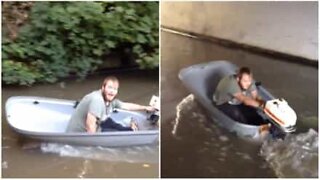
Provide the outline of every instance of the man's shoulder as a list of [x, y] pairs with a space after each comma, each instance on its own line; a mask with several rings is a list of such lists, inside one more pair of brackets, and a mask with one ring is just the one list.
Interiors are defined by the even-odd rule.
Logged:
[[236, 76], [234, 75], [228, 75], [224, 77], [221, 81], [225, 84], [229, 86], [230, 85], [237, 85], [237, 83]]
[[102, 94], [100, 90], [97, 90], [93, 91], [85, 96], [87, 97], [87, 98], [91, 100], [104, 102], [104, 100]]
[[235, 92], [240, 91], [240, 88], [235, 75], [229, 75], [225, 77], [224, 84], [225, 84], [224, 86], [226, 91], [230, 91], [234, 93]]
[[232, 75], [228, 75], [227, 78], [229, 81], [237, 82], [236, 81], [236, 75], [234, 74], [230, 74]]
[[102, 96], [101, 90], [95, 90], [91, 92], [87, 95], [89, 95], [95, 97], [93, 96], [101, 97], [99, 96], [103, 97]]
[[111, 103], [112, 107], [115, 108], [121, 108], [123, 102], [120, 100], [116, 98], [117, 99], [114, 99]]

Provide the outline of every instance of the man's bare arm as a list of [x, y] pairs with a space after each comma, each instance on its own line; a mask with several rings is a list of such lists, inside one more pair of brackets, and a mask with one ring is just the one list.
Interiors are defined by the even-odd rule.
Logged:
[[255, 90], [251, 92], [251, 94], [254, 100], [255, 99], [259, 99], [258, 93], [257, 90]]
[[126, 110], [141, 111], [145, 110], [148, 111], [155, 111], [155, 108], [151, 106], [145, 106], [137, 104], [124, 102], [123, 103], [121, 106], [121, 108]]
[[262, 100], [264, 99], [260, 96], [259, 95], [257, 90], [255, 90], [251, 92], [252, 96], [254, 99], [255, 100], [261, 105], [259, 106], [263, 108], [264, 104], [265, 104], [265, 100]]
[[96, 125], [97, 119], [94, 115], [89, 112], [87, 115], [86, 124], [86, 129], [88, 133], [95, 133], [96, 131]]
[[233, 96], [238, 100], [246, 105], [254, 107], [259, 107], [261, 106], [261, 102], [258, 101], [250, 97], [248, 97], [244, 95], [240, 92], [233, 95]]

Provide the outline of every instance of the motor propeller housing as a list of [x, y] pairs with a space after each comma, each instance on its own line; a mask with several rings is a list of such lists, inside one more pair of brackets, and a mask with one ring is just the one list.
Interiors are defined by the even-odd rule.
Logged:
[[265, 105], [264, 112], [269, 118], [273, 124], [279, 128], [286, 133], [290, 133], [295, 131], [296, 130], [296, 126], [297, 116], [294, 110], [288, 105], [287, 101], [282, 98], [278, 98], [280, 99], [275, 99], [267, 101]]
[[158, 123], [159, 118], [160, 114], [159, 112], [160, 108], [160, 100], [158, 96], [153, 95], [149, 103], [149, 105], [155, 108], [156, 109], [155, 112], [152, 113], [148, 119], [151, 123], [152, 124], [154, 125]]

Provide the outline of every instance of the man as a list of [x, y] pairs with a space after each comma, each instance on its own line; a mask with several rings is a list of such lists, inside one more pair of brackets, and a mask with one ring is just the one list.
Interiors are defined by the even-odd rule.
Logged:
[[262, 117], [257, 114], [256, 108], [264, 108], [264, 101], [259, 98], [255, 84], [253, 82], [253, 76], [249, 68], [243, 66], [236, 75], [230, 75], [223, 78], [220, 81], [213, 96], [213, 99], [219, 109], [232, 118], [239, 122], [244, 123], [256, 125], [260, 125], [263, 121]]
[[103, 120], [102, 127], [105, 128], [114, 128], [117, 130], [136, 130], [137, 128], [135, 123], [131, 121], [131, 127], [123, 127], [119, 124], [115, 123], [111, 118], [108, 118], [108, 115], [112, 112], [114, 108], [119, 108], [127, 110], [139, 110], [154, 111], [155, 109], [150, 106], [144, 106], [132, 103], [123, 102], [115, 98], [118, 92], [119, 84], [119, 80], [113, 76], [109, 76], [104, 79], [101, 89], [92, 92], [86, 95], [80, 102], [73, 113], [70, 121], [67, 128], [67, 132], [84, 132], [93, 133], [101, 131], [100, 125]]

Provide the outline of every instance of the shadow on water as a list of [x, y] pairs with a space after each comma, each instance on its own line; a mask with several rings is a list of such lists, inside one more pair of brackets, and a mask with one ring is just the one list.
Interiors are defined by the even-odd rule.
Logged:
[[[188, 91], [182, 84], [178, 78], [178, 74], [181, 69], [195, 64], [218, 60], [227, 60], [239, 66], [247, 66], [251, 68], [257, 81], [261, 81], [266, 89], [276, 97], [283, 97], [296, 112], [298, 117], [297, 126], [297, 131], [293, 139], [307, 135], [310, 129], [318, 130], [318, 68], [287, 62], [275, 57], [259, 55], [235, 48], [230, 48], [212, 43], [169, 33], [161, 31], [162, 42], [161, 58], [161, 87], [162, 119], [161, 130], [161, 177], [168, 177], [289, 177], [311, 177], [318, 176], [316, 169], [319, 165], [313, 161], [305, 161], [313, 165], [308, 166], [311, 171], [302, 171], [289, 175], [283, 171], [284, 165], [277, 164], [278, 158], [285, 159], [272, 142], [264, 146], [241, 139], [213, 123], [199, 104], [190, 97]], [[283, 155], [288, 158], [294, 154], [302, 154], [307, 153], [309, 157], [318, 159], [318, 154], [308, 153], [301, 149], [296, 152]], [[271, 148], [271, 153], [264, 154], [266, 147]], [[292, 147], [290, 143], [285, 141], [283, 147]], [[298, 161], [303, 156], [292, 157], [292, 160]], [[275, 158], [268, 157], [274, 153], [278, 153]], [[298, 140], [291, 140], [293, 144], [299, 144]]]

